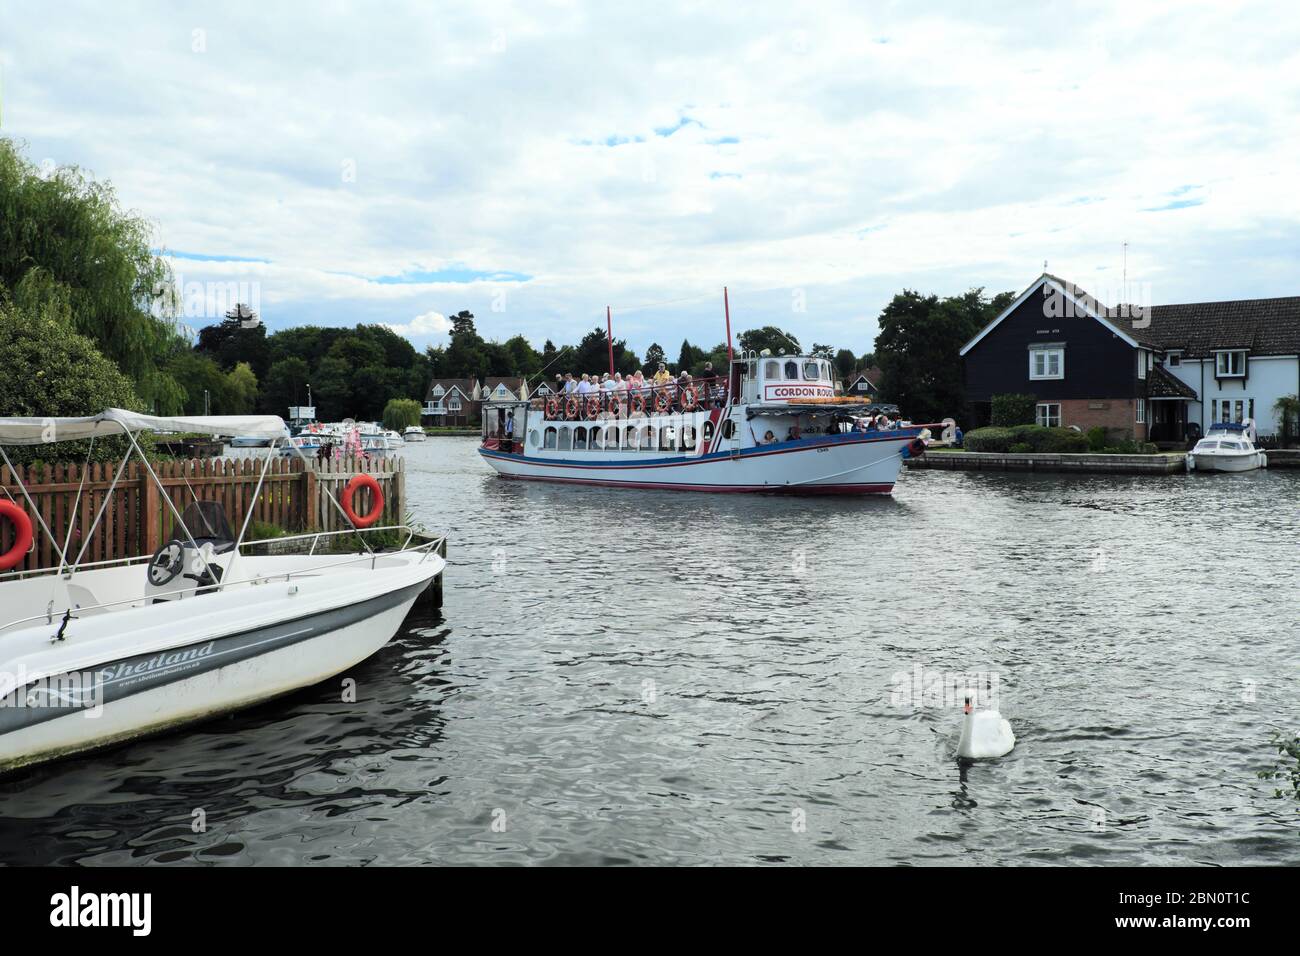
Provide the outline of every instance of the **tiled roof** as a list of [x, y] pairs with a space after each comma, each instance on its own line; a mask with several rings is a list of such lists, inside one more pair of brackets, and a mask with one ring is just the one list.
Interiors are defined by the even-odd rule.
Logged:
[[466, 398], [473, 399], [475, 389], [477, 385], [477, 380], [469, 378], [450, 378], [446, 379], [434, 379], [430, 382], [426, 400], [430, 401], [434, 400], [433, 389], [440, 384], [446, 393], [454, 388], [459, 389]]
[[1147, 341], [1161, 349], [1182, 349], [1187, 357], [1205, 357], [1218, 349], [1246, 348], [1256, 355], [1283, 355], [1300, 354], [1300, 296], [1292, 297], [1156, 306], [1151, 309], [1151, 325], [1143, 331]]
[[1154, 365], [1147, 375], [1147, 394], [1149, 398], [1171, 398], [1186, 399], [1194, 401], [1198, 400], [1198, 396], [1194, 389], [1185, 384], [1170, 373], [1161, 365]]

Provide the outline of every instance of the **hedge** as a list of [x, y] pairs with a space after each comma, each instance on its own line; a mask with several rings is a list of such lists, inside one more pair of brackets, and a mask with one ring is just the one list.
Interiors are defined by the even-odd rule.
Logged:
[[1087, 437], [1083, 434], [1068, 428], [1052, 428], [1034, 425], [1021, 425], [1013, 427], [985, 427], [966, 433], [964, 442], [966, 450], [975, 452], [1014, 453], [1085, 453], [1090, 450]]
[[1012, 427], [1034, 423], [1036, 412], [1036, 396], [1028, 394], [997, 394], [991, 398], [991, 425], [998, 427]]

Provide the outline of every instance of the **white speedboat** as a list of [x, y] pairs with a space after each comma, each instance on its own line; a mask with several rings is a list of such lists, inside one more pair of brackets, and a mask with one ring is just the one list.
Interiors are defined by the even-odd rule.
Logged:
[[1212, 423], [1209, 432], [1186, 456], [1187, 471], [1207, 471], [1242, 472], [1267, 467], [1267, 453], [1255, 446], [1253, 439], [1253, 423], [1249, 421], [1242, 423]]
[[[95, 748], [248, 706], [334, 676], [374, 653], [392, 637], [417, 598], [445, 565], [432, 541], [411, 548], [412, 533], [398, 551], [375, 553], [358, 531], [334, 532], [361, 538], [363, 551], [319, 553], [318, 542], [344, 539], [326, 534], [297, 536], [312, 546], [306, 555], [255, 556], [242, 552], [248, 520], [237, 536], [231, 532], [220, 503], [194, 500], [181, 515], [160, 483], [160, 497], [172, 514], [175, 537], [150, 556], [89, 564], [52, 537], [60, 567], [0, 575], [0, 771]], [[158, 481], [135, 439], [139, 432], [164, 430], [266, 436], [274, 445], [288, 436], [279, 417], [162, 419], [111, 409], [97, 416], [79, 419], [0, 419], [0, 456], [9, 463], [3, 447], [125, 435], [151, 478]], [[30, 513], [47, 535], [46, 524], [22, 489], [27, 512], [10, 507], [4, 515], [32, 532]], [[81, 539], [88, 545], [103, 512]]]
[[403, 431], [402, 436], [406, 442], [418, 442], [425, 441], [427, 436], [422, 427], [417, 426], [410, 426]]
[[814, 494], [890, 494], [906, 457], [924, 454], [923, 424], [877, 430], [856, 416], [867, 410], [864, 402], [835, 394], [833, 367], [825, 357], [749, 353], [733, 360], [729, 379], [686, 386], [669, 385], [624, 392], [603, 392], [484, 404], [481, 456], [503, 477], [591, 485], [680, 490]]

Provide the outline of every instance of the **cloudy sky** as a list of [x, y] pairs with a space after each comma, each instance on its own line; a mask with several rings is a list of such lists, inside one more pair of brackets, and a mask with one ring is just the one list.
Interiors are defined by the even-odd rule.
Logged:
[[614, 307], [615, 331], [640, 352], [657, 340], [673, 355], [684, 337], [708, 346], [724, 339], [721, 288], [729, 285], [736, 329], [775, 322], [808, 342], [869, 350], [882, 304], [903, 287], [952, 295], [973, 286], [1020, 290], [1048, 265], [1111, 302], [1119, 295], [1125, 251], [1133, 297], [1157, 303], [1300, 294], [1300, 12], [1292, 5], [1149, 3], [1084, 4], [656, 3], [158, 3], [0, 3], [1, 134], [23, 140], [34, 163], [79, 165], [114, 182], [123, 203], [151, 220], [190, 298], [190, 324], [240, 282], [271, 326], [387, 322], [421, 346], [445, 340], [445, 315], [468, 307], [486, 336], [574, 341]]

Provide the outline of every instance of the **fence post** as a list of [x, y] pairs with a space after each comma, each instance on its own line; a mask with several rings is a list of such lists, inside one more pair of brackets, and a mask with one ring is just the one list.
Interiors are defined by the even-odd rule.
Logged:
[[304, 518], [304, 531], [311, 532], [318, 530], [318, 510], [317, 502], [318, 494], [316, 470], [312, 463], [300, 460], [303, 471], [303, 479], [302, 483], [303, 491], [302, 497]]
[[[140, 518], [144, 547], [143, 554], [150, 555], [155, 553], [161, 544], [160, 537], [160, 504], [158, 488], [151, 480], [147, 469], [140, 467], [139, 478], [141, 485], [141, 494], [140, 499], [143, 503], [140, 514]], [[160, 468], [166, 463], [159, 463]]]

